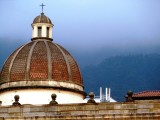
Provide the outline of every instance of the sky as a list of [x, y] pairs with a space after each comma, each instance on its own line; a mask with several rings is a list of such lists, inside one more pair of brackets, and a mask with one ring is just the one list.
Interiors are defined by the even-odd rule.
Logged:
[[97, 59], [101, 59], [107, 56], [117, 55], [123, 53], [131, 54], [134, 53], [150, 53], [155, 52], [159, 53], [160, 49], [160, 0], [0, 0], [0, 53], [3, 62], [14, 50], [20, 46], [29, 42], [31, 38], [32, 34], [32, 30], [31, 25], [33, 21], [36, 16], [40, 15], [41, 11], [40, 4], [45, 4], [44, 11], [45, 15], [49, 17], [54, 25], [53, 32], [53, 41], [61, 45], [75, 55], [78, 60], [81, 57], [87, 58], [79, 62], [94, 60], [96, 55], [98, 55]]

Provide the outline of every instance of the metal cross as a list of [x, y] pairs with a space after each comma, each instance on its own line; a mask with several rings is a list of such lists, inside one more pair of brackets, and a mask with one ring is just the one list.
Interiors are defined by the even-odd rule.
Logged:
[[43, 11], [43, 7], [45, 6], [47, 6], [42, 3], [40, 6], [42, 7], [42, 13]]

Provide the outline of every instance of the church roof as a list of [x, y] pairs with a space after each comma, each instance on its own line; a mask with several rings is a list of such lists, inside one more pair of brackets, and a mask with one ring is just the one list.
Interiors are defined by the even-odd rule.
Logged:
[[[80, 71], [78, 66], [76, 62], [69, 52], [61, 46], [48, 40], [44, 39], [40, 39], [40, 40], [33, 41], [20, 47], [12, 53], [5, 63], [2, 69], [1, 74], [0, 84], [2, 84], [8, 82], [30, 81], [49, 81], [64, 82], [73, 84], [77, 84], [79, 86], [83, 86], [83, 83]], [[39, 83], [36, 83], [37, 87]]]
[[43, 12], [33, 20], [33, 24], [38, 23], [47, 23], [52, 24], [51, 20], [46, 16], [45, 16]]
[[137, 99], [142, 98], [144, 99], [147, 98], [145, 99], [150, 98], [160, 98], [160, 90], [152, 90], [148, 91], [143, 91], [138, 93], [134, 93], [133, 96], [134, 99]]

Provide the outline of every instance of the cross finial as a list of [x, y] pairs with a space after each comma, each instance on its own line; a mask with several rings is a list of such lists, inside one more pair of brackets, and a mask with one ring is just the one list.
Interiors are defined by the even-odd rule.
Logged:
[[42, 3], [40, 6], [42, 7], [42, 14], [43, 12], [43, 7], [45, 6], [47, 6]]

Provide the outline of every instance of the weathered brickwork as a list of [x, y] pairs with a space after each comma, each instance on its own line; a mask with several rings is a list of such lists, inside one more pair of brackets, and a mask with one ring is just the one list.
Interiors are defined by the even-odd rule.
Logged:
[[151, 101], [145, 102], [139, 101], [141, 102], [127, 103], [125, 102], [109, 103], [87, 104], [89, 103], [79, 104], [60, 104], [52, 106], [50, 105], [41, 105], [37, 106], [33, 105], [11, 106], [0, 106], [0, 120], [160, 120], [160, 101]]

